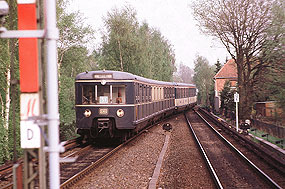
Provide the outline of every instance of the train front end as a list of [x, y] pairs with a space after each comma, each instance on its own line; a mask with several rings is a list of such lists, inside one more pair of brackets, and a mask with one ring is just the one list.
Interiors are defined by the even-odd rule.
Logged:
[[76, 121], [77, 133], [84, 137], [92, 139], [97, 138], [120, 138], [126, 134], [130, 130], [134, 129], [133, 121], [134, 117], [133, 92], [133, 83], [129, 80], [122, 79], [120, 72], [104, 71], [94, 71], [79, 74], [76, 78], [75, 88], [76, 104], [75, 108], [76, 110]]

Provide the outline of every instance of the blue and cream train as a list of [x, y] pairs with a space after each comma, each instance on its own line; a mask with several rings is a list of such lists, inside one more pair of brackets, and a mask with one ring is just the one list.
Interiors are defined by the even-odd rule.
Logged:
[[148, 79], [125, 72], [113, 71], [104, 71], [93, 71], [81, 73], [77, 75], [75, 83], [76, 113], [76, 121], [77, 133], [90, 139], [95, 138], [117, 138], [126, 139], [139, 131], [148, 125], [157, 121], [175, 112], [184, 110], [193, 106], [196, 102], [196, 85], [170, 82], [165, 82]]

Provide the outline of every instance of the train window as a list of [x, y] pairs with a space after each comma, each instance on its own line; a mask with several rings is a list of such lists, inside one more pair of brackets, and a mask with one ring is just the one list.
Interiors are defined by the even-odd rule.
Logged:
[[82, 87], [83, 93], [82, 100], [82, 104], [113, 104], [111, 103], [120, 104], [125, 104], [126, 102], [125, 85], [94, 85], [96, 86], [90, 85], [85, 85]]
[[167, 97], [169, 100], [170, 96], [170, 88], [168, 86], [167, 91]]
[[96, 103], [103, 104], [107, 104], [113, 102], [111, 101], [110, 92], [110, 85], [98, 85], [97, 88], [97, 96], [96, 100], [97, 99]]
[[158, 92], [158, 87], [155, 87], [155, 100], [158, 100], [158, 96], [159, 90]]
[[82, 88], [82, 104], [94, 104], [95, 102], [95, 87], [92, 85], [83, 85]]
[[145, 86], [145, 102], [148, 102], [148, 86]]
[[176, 98], [180, 98], [179, 93], [180, 89], [178, 87], [177, 90], [177, 94]]
[[149, 102], [151, 102], [152, 98], [152, 88], [153, 87], [149, 86]]
[[157, 87], [157, 98], [155, 99], [159, 100], [160, 93], [160, 89], [161, 88]]
[[143, 91], [142, 86], [143, 85], [139, 84], [139, 101], [141, 104], [142, 101], [142, 97], [143, 93], [142, 89]]
[[156, 87], [153, 87], [153, 100], [156, 101]]
[[141, 85], [141, 89], [142, 91], [141, 95], [142, 99], [141, 102], [144, 102], [144, 93], [145, 93], [144, 89], [144, 85]]
[[152, 101], [154, 101], [154, 87], [152, 85], [151, 89]]
[[153, 97], [152, 98], [154, 102], [156, 99], [156, 91], [155, 93], [156, 88], [154, 87], [152, 88], [153, 92]]
[[146, 88], [144, 84], [143, 87], [143, 102], [146, 102]]
[[125, 104], [126, 102], [125, 86], [123, 85], [113, 85], [112, 90], [112, 96], [114, 100], [113, 101], [114, 103], [119, 104]]
[[139, 101], [139, 89], [140, 91], [139, 87], [140, 89], [138, 82], [136, 85], [136, 102], [138, 105]]

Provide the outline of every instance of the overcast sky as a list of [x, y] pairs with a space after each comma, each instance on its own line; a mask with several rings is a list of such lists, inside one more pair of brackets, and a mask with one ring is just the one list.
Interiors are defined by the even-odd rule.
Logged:
[[136, 10], [139, 22], [146, 21], [150, 26], [159, 30], [165, 38], [169, 40], [175, 52], [177, 67], [181, 62], [193, 69], [194, 67], [194, 61], [197, 54], [206, 57], [210, 64], [215, 64], [218, 58], [222, 64], [225, 62], [226, 56], [230, 58], [222, 44], [220, 44], [218, 40], [213, 40], [211, 37], [201, 34], [191, 14], [191, 9], [189, 6], [192, 0], [72, 0], [70, 3], [72, 10], [79, 10], [86, 19], [86, 23], [93, 27], [96, 32], [97, 43], [96, 46], [100, 43], [101, 36], [100, 31], [104, 26], [102, 17], [107, 15], [107, 12], [112, 10], [114, 8], [121, 8], [128, 4]]

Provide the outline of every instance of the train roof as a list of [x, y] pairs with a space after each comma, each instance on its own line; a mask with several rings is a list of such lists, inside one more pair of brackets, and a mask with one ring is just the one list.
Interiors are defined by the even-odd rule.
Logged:
[[98, 71], [88, 71], [81, 73], [76, 76], [76, 81], [81, 80], [130, 80], [139, 81], [152, 84], [165, 85], [170, 85], [186, 87], [195, 87], [195, 85], [193, 84], [180, 83], [170, 82], [160, 81], [149, 79], [139, 76], [130, 73], [118, 71], [104, 70], [100, 70]]

